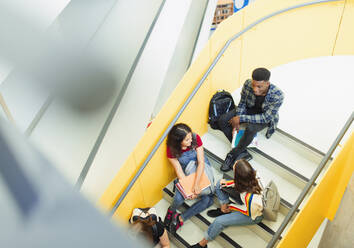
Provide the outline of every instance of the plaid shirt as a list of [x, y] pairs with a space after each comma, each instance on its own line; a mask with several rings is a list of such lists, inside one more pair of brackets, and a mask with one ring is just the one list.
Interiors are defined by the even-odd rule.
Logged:
[[241, 94], [241, 99], [239, 103], [237, 108], [236, 115], [240, 117], [240, 122], [253, 123], [263, 124], [268, 123], [268, 129], [266, 135], [267, 138], [270, 138], [275, 131], [277, 124], [279, 120], [279, 116], [278, 112], [280, 107], [283, 102], [284, 96], [283, 92], [273, 84], [270, 84], [268, 91], [262, 106], [263, 113], [251, 115], [247, 115], [247, 109], [252, 108], [255, 104], [256, 98], [253, 92], [252, 85], [252, 80], [249, 79], [244, 83]]

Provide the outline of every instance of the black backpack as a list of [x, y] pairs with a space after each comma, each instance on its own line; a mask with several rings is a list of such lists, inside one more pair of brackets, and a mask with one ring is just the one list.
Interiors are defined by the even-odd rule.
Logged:
[[222, 90], [214, 94], [210, 101], [209, 108], [209, 118], [208, 122], [213, 129], [220, 129], [218, 125], [218, 121], [221, 115], [222, 115], [236, 108], [235, 107], [234, 101], [230, 93], [224, 90]]

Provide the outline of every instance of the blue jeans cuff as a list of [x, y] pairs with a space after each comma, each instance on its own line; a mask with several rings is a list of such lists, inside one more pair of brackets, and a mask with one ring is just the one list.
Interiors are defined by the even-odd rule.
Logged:
[[219, 202], [222, 206], [224, 204], [228, 204], [229, 203], [229, 199], [223, 200], [219, 199]]
[[205, 231], [204, 236], [205, 240], [209, 241], [214, 240], [208, 235], [208, 231]]

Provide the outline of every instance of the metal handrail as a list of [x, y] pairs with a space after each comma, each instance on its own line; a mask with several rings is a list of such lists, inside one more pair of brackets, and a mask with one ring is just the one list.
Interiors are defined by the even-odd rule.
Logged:
[[343, 137], [346, 133], [352, 123], [354, 119], [354, 113], [353, 111], [351, 115], [348, 119], [328, 151], [321, 161], [319, 165], [313, 174], [309, 182], [308, 182], [298, 198], [284, 219], [281, 225], [273, 236], [270, 242], [268, 243], [267, 248], [269, 248], [273, 247], [280, 237], [281, 234], [296, 212], [305, 197], [310, 190], [313, 185], [325, 166], [340, 142]]
[[245, 28], [229, 39], [217, 55], [208, 69], [200, 80], [178, 112], [156, 144], [137, 172], [124, 191], [116, 203], [111, 210], [110, 215], [112, 216], [124, 199], [134, 184], [153, 156], [168, 134], [171, 129], [175, 124], [185, 109], [199, 89], [204, 82], [207, 77], [231, 43], [233, 41], [238, 38], [243, 34], [260, 23], [272, 17], [291, 10], [308, 6], [322, 3], [342, 1], [343, 0], [324, 0], [320, 1], [314, 1], [297, 5], [280, 10], [272, 13], [252, 23]]

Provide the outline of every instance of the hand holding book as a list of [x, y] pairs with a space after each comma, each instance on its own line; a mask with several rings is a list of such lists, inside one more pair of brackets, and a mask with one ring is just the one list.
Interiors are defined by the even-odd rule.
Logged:
[[185, 177], [179, 179], [177, 184], [176, 182], [176, 186], [179, 191], [183, 196], [186, 199], [193, 199], [197, 197], [201, 192], [204, 189], [210, 186], [211, 184], [207, 176], [203, 170], [199, 183], [199, 185], [195, 185], [196, 177], [196, 173], [193, 173]]
[[[233, 132], [233, 136], [231, 144], [231, 148], [235, 148], [238, 144], [244, 134], [245, 130], [246, 129], [240, 129], [238, 130]], [[257, 147], [258, 145], [258, 138], [256, 133], [255, 135], [251, 143], [251, 144], [247, 145], [250, 147]]]
[[193, 188], [192, 192], [196, 195], [199, 195], [201, 192], [201, 190], [198, 184], [196, 182], [193, 187]]

